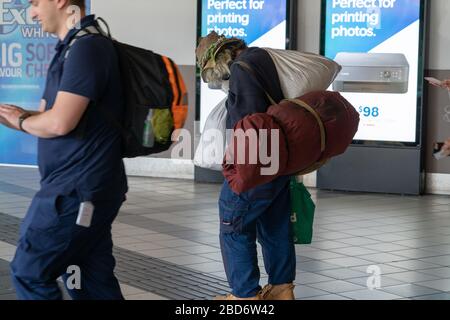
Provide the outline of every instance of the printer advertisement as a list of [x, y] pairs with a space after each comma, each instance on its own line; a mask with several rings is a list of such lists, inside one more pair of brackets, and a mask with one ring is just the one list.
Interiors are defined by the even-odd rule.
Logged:
[[[29, 110], [37, 110], [44, 90], [46, 76], [49, 65], [55, 53], [55, 46], [58, 40], [55, 36], [43, 32], [39, 24], [31, 19], [30, 10], [31, 5], [28, 0], [0, 0], [0, 102], [20, 106]], [[29, 135], [0, 126], [0, 163], [16, 165], [37, 165], [37, 139]], [[90, 6], [90, 1], [86, 2], [88, 13]]]
[[330, 89], [339, 92], [351, 102], [360, 113], [361, 121], [355, 140], [416, 143], [418, 85], [421, 14], [422, 0], [326, 0], [325, 23], [325, 34], [322, 40], [324, 55], [334, 60], [342, 66], [342, 70]]
[[[201, 5], [200, 11], [202, 15], [199, 17], [201, 37], [204, 37], [211, 32], [214, 31], [221, 35], [243, 39], [249, 46], [268, 47], [279, 49], [286, 49], [287, 34], [288, 4], [289, 0], [202, 0], [198, 3]], [[220, 90], [213, 90], [208, 88], [208, 85], [201, 81], [200, 90], [200, 132], [202, 132], [207, 118], [210, 113], [218, 103], [226, 97], [225, 93]]]

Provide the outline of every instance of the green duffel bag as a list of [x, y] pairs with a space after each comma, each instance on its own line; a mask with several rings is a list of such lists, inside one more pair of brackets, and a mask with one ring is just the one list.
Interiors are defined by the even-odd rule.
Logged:
[[290, 193], [292, 214], [291, 218], [294, 240], [294, 244], [311, 244], [313, 233], [313, 225], [315, 209], [315, 205], [311, 198], [311, 195], [302, 182], [298, 182], [295, 176], [292, 176], [290, 184]]

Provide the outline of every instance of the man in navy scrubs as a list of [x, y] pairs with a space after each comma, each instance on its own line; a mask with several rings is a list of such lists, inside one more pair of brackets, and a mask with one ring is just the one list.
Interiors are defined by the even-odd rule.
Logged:
[[[102, 116], [105, 112], [119, 121], [123, 111], [123, 97], [120, 83], [118, 57], [111, 41], [98, 35], [88, 35], [74, 42], [69, 51], [69, 45], [79, 29], [97, 24], [94, 16], [86, 16], [84, 0], [31, 0], [31, 16], [42, 25], [43, 31], [55, 34], [59, 38], [55, 56], [50, 66], [45, 89], [39, 111], [31, 112], [16, 106], [0, 104], [0, 123], [9, 127], [38, 137], [38, 163], [41, 176], [41, 188], [34, 198], [21, 227], [17, 250], [11, 265], [13, 282], [19, 299], [57, 300], [63, 298], [56, 281], [62, 275], [66, 286], [73, 276], [72, 270], [80, 270], [80, 284], [67, 287], [72, 299], [123, 299], [118, 281], [114, 274], [115, 260], [112, 253], [112, 243], [111, 226], [124, 200], [128, 188], [121, 152], [121, 133]], [[79, 6], [81, 14], [77, 17], [72, 15], [71, 5]]]

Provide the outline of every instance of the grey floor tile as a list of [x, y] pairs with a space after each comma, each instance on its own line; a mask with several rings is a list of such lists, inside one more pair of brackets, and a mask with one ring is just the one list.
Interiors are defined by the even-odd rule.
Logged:
[[324, 282], [309, 284], [310, 285], [308, 286], [329, 292], [335, 293], [339, 293], [353, 291], [361, 290], [366, 288], [366, 287], [352, 283], [341, 280], [337, 280], [333, 281]]
[[[450, 276], [450, 198], [445, 196], [403, 197], [392, 195], [386, 195], [322, 191], [310, 188], [313, 198], [317, 203], [314, 240], [309, 246], [296, 246], [297, 268], [296, 292], [299, 299], [327, 300], [348, 299], [442, 299], [449, 298], [447, 294], [433, 293], [447, 287]], [[191, 181], [171, 179], [129, 177], [130, 191], [118, 218], [117, 228], [112, 228], [116, 245], [114, 252], [118, 253], [118, 278], [141, 285], [142, 297], [158, 295], [173, 299], [202, 299], [213, 296], [219, 292], [228, 292], [218, 240], [218, 214], [217, 201], [221, 185], [195, 183]], [[39, 187], [39, 176], [36, 170], [22, 170], [0, 167], [0, 213], [0, 241], [16, 242], [18, 223], [10, 228], [7, 221], [18, 221], [24, 214], [32, 197]], [[366, 287], [368, 278], [367, 267], [377, 265], [382, 271], [382, 289], [371, 293]], [[185, 281], [185, 290], [181, 292], [165, 286], [161, 281], [167, 273], [171, 278], [165, 282], [171, 286], [179, 286], [178, 282]], [[262, 284], [267, 280], [258, 246], [259, 257], [258, 261], [262, 271]], [[10, 293], [2, 294], [3, 275], [0, 267], [0, 300]], [[210, 290], [215, 282], [220, 282], [216, 291]], [[344, 290], [345, 295], [337, 293]]]
[[331, 232], [327, 231], [317, 232], [316, 230], [315, 235], [317, 236], [321, 238], [321, 239], [330, 240], [338, 240], [347, 238], [352, 235], [350, 235], [343, 232]]
[[385, 252], [392, 252], [398, 250], [407, 250], [411, 248], [403, 246], [397, 244], [391, 243], [387, 242], [389, 243], [382, 243], [366, 245], [365, 244], [364, 248], [376, 251]]
[[383, 263], [396, 262], [401, 261], [408, 260], [408, 258], [384, 252], [383, 253], [379, 253], [359, 256], [359, 258], [374, 262], [375, 263]]
[[195, 270], [206, 273], [223, 271], [224, 270], [224, 266], [222, 262], [209, 262], [207, 263], [197, 264], [189, 265], [189, 268], [195, 269]]
[[329, 292], [328, 292], [310, 287], [305, 285], [297, 285], [294, 290], [294, 294], [296, 299], [304, 299], [302, 298], [321, 296], [329, 294]]
[[353, 247], [339, 248], [331, 249], [330, 251], [349, 256], [358, 256], [377, 253], [377, 251], [365, 248], [364, 247], [352, 246]]
[[3, 301], [10, 301], [17, 300], [17, 298], [15, 294], [16, 293], [13, 293], [9, 294], [4, 294], [0, 295], [0, 300]]
[[[383, 275], [389, 275], [395, 273], [405, 272], [409, 271], [409, 270], [395, 266], [394, 266], [387, 264], [374, 264], [374, 266], [377, 266], [380, 270]], [[364, 266], [361, 266], [357, 267], [353, 267], [350, 269], [354, 270], [367, 273], [368, 272], [368, 268]]]
[[408, 237], [402, 236], [395, 234], [379, 234], [377, 235], [371, 235], [367, 236], [367, 238], [384, 242], [392, 242], [397, 241], [411, 239]]
[[350, 269], [348, 268], [338, 268], [340, 269], [322, 270], [317, 272], [320, 274], [329, 277], [341, 280], [344, 280], [354, 278], [360, 278], [368, 275], [367, 273]]
[[338, 295], [334, 294], [330, 294], [328, 295], [318, 296], [306, 298], [301, 299], [304, 300], [316, 300], [314, 301], [325, 300], [333, 301], [342, 300], [350, 300], [352, 299], [348, 298]]
[[337, 265], [324, 262], [315, 260], [299, 263], [297, 263], [297, 269], [300, 270], [305, 271], [314, 272], [322, 270], [332, 269], [339, 268], [339, 266]]
[[450, 278], [450, 268], [448, 267], [444, 267], [442, 268], [435, 268], [431, 269], [421, 270], [421, 273], [424, 273], [435, 277], [442, 278]]
[[297, 275], [295, 282], [297, 284], [308, 284], [336, 280], [333, 278], [329, 277], [316, 273], [306, 272], [302, 272]]
[[[391, 278], [390, 277], [381, 275], [380, 281], [381, 285], [381, 287], [382, 291], [384, 287], [394, 286], [399, 285], [405, 284], [404, 282]], [[362, 286], [366, 288], [368, 287], [369, 276], [369, 274], [365, 277], [348, 279], [345, 281]]]
[[392, 300], [399, 299], [403, 298], [403, 297], [389, 293], [377, 290], [372, 290], [364, 289], [366, 290], [362, 290], [350, 292], [346, 292], [341, 294], [342, 296], [355, 300]]
[[304, 257], [316, 260], [320, 260], [337, 258], [341, 258], [345, 257], [344, 255], [337, 253], [324, 250], [309, 250], [311, 251], [302, 252], [300, 255]]
[[405, 269], [410, 270], [418, 270], [435, 268], [439, 267], [439, 265], [425, 262], [424, 261], [416, 260], [406, 260], [404, 261], [388, 263], [388, 265]]
[[357, 229], [345, 230], [345, 233], [354, 236], [358, 236], [365, 237], [373, 235], [379, 235], [380, 233], [380, 231], [368, 228], [359, 228]]
[[407, 249], [409, 250], [392, 251], [389, 253], [396, 255], [408, 258], [409, 259], [419, 259], [423, 258], [434, 257], [443, 255], [439, 253], [434, 251], [419, 249]]
[[439, 293], [441, 294], [424, 295], [425, 296], [414, 297], [413, 300], [450, 300], [450, 294], [448, 293]]
[[325, 259], [324, 262], [327, 263], [341, 267], [345, 267], [364, 266], [369, 266], [373, 264], [371, 261], [365, 260], [360, 258], [350, 257], [345, 257], [345, 258]]
[[161, 258], [161, 259], [165, 261], [179, 265], [184, 265], [202, 264], [210, 262], [213, 260], [202, 257], [193, 255], [184, 255], [182, 256], [169, 257]]
[[450, 279], [441, 279], [437, 280], [433, 280], [429, 281], [415, 283], [418, 285], [430, 288], [441, 291], [450, 292]]
[[355, 237], [351, 238], [347, 238], [341, 239], [339, 241], [346, 244], [354, 246], [363, 246], [372, 244], [376, 244], [380, 243], [380, 241], [363, 237]]
[[426, 248], [431, 246], [435, 246], [438, 244], [434, 241], [429, 241], [421, 239], [410, 239], [408, 240], [394, 241], [391, 243], [415, 249]]
[[428, 263], [435, 264], [443, 266], [450, 266], [450, 255], [445, 255], [443, 256], [438, 256], [427, 258], [423, 258], [418, 260]]
[[178, 257], [186, 254], [185, 252], [179, 251], [175, 249], [153, 249], [155, 250], [141, 251], [139, 252], [150, 257], [157, 258], [163, 258]]
[[349, 244], [336, 241], [324, 240], [320, 241], [316, 241], [311, 244], [311, 247], [319, 249], [329, 250], [337, 248], [340, 248], [349, 247]]
[[409, 284], [406, 284], [402, 285], [386, 287], [383, 287], [383, 291], [404, 297], [409, 298], [426, 295], [437, 294], [443, 293], [441, 292], [440, 291], [425, 287], [417, 285]]
[[426, 247], [425, 250], [429, 251], [433, 251], [442, 255], [450, 254], [450, 245], [436, 245], [438, 246], [434, 246]]
[[420, 272], [412, 271], [409, 271], [405, 272], [396, 273], [388, 274], [390, 278], [398, 280], [407, 283], [414, 283], [438, 279], [438, 277], [434, 276], [433, 275]]

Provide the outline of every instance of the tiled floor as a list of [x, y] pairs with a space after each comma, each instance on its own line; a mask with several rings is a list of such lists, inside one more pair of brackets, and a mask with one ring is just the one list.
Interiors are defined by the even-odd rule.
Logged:
[[[405, 197], [390, 195], [364, 194], [331, 192], [310, 189], [317, 206], [313, 244], [308, 246], [296, 246], [297, 256], [297, 276], [295, 293], [298, 299], [336, 300], [351, 299], [450, 299], [450, 196]], [[198, 184], [191, 181], [142, 178], [129, 178], [130, 190], [127, 201], [113, 227], [113, 233], [117, 263], [116, 271], [127, 299], [209, 299], [228, 290], [224, 274], [218, 240], [217, 198], [220, 189], [218, 185]], [[34, 194], [38, 188], [38, 175], [36, 170], [0, 167], [0, 299], [14, 299], [14, 293], [8, 275], [8, 264], [14, 253], [18, 227]], [[368, 290], [372, 274], [367, 273], [369, 266], [377, 266], [381, 272], [381, 289]], [[262, 285], [267, 278], [262, 267]]]

